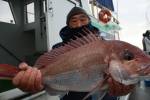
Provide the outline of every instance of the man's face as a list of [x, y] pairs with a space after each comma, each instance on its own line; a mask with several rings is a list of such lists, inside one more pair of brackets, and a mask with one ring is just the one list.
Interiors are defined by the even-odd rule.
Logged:
[[69, 22], [69, 27], [73, 28], [77, 28], [88, 24], [89, 22], [89, 17], [88, 19], [87, 15], [83, 14], [80, 14], [72, 16]]

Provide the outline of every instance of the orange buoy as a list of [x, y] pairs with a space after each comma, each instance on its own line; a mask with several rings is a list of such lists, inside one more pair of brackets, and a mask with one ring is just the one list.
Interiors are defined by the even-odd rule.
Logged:
[[99, 21], [104, 22], [102, 23], [106, 23], [110, 21], [112, 16], [110, 11], [106, 9], [102, 9], [99, 13]]

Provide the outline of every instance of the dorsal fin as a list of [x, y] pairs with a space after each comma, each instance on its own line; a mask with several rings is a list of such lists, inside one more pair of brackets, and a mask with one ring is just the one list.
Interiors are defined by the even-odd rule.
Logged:
[[75, 49], [76, 48], [78, 48], [82, 46], [98, 40], [98, 41], [102, 40], [100, 36], [96, 33], [91, 32], [91, 31], [86, 28], [85, 28], [81, 31], [85, 32], [83, 33], [87, 35], [83, 35], [82, 33], [77, 33], [81, 36], [83, 37], [77, 37], [76, 35], [75, 39], [76, 38], [75, 40], [71, 39], [70, 42], [69, 42], [65, 44], [63, 45], [65, 46], [61, 46], [55, 49], [50, 50], [50, 51], [45, 53], [37, 59], [37, 60], [34, 66], [39, 68], [44, 67], [51, 63], [55, 62], [56, 60], [59, 56], [60, 55]]

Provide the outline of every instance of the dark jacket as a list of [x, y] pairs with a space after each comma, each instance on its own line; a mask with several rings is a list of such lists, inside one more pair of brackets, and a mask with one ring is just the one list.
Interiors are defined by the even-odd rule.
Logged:
[[55, 49], [53, 48], [58, 48], [59, 47], [64, 45], [62, 44], [69, 42], [71, 38], [72, 39], [75, 39], [75, 35], [77, 37], [82, 37], [80, 34], [84, 35], [83, 36], [87, 35], [81, 30], [85, 27], [88, 28], [90, 31], [95, 32], [95, 33], [100, 35], [100, 33], [99, 29], [98, 29], [92, 25], [91, 24], [90, 22], [88, 25], [83, 26], [79, 28], [71, 28], [67, 26], [63, 27], [61, 30], [59, 34], [62, 40], [62, 42], [56, 44], [51, 48]]

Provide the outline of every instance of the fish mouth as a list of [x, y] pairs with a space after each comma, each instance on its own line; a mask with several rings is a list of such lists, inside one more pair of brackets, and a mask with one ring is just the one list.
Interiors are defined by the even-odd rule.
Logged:
[[135, 79], [135, 78], [140, 80], [138, 81], [144, 81], [142, 80], [148, 79], [149, 81], [150, 77], [150, 72], [149, 74], [150, 68], [150, 64], [141, 64], [141, 67], [137, 70], [137, 74], [130, 75], [130, 77]]

